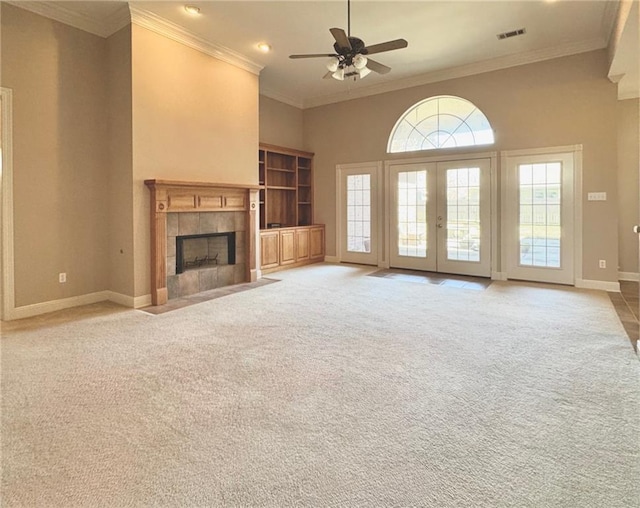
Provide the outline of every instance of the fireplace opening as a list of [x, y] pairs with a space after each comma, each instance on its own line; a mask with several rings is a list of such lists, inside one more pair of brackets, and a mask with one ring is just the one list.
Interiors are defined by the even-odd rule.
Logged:
[[222, 265], [235, 265], [236, 261], [236, 243], [235, 232], [230, 232], [226, 233], [218, 233], [176, 236], [176, 274], [180, 274], [188, 270], [203, 268]]

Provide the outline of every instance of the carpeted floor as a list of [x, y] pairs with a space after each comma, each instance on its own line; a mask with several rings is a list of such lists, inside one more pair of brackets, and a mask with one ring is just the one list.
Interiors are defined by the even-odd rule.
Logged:
[[485, 291], [366, 277], [372, 270], [352, 266], [318, 265], [277, 273], [281, 281], [157, 316], [104, 304], [70, 312], [78, 318], [70, 321], [61, 315], [2, 325], [2, 507], [270, 506], [585, 507], [637, 507], [640, 500], [640, 366], [606, 293], [543, 285], [493, 282]]

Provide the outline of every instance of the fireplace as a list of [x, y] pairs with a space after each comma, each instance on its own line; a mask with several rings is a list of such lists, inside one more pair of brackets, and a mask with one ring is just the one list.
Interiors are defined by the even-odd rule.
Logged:
[[228, 233], [217, 233], [177, 236], [176, 239], [176, 274], [180, 274], [187, 270], [192, 270], [215, 265], [235, 265], [236, 261], [236, 232], [230, 232]]
[[257, 280], [259, 274], [256, 246], [259, 241], [258, 218], [259, 186], [200, 182], [156, 180], [145, 180], [145, 185], [150, 189], [151, 283], [151, 297], [154, 305], [160, 305], [172, 298], [177, 298], [228, 285]]
[[247, 231], [246, 213], [241, 212], [200, 212], [196, 213], [167, 213], [167, 256], [166, 260], [168, 299], [172, 299], [191, 295], [200, 292], [247, 281], [246, 261]]

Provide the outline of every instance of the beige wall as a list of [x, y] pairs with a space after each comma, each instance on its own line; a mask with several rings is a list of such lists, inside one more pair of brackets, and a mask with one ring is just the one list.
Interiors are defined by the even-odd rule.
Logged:
[[[14, 89], [14, 144], [15, 258], [16, 306], [20, 306], [108, 290], [128, 296], [143, 296], [149, 294], [149, 193], [142, 180], [152, 178], [246, 184], [257, 184], [258, 106], [258, 77], [134, 25], [104, 39], [9, 5], [2, 4], [2, 85]], [[68, 283], [58, 284], [58, 272], [68, 273]]]
[[639, 273], [638, 236], [632, 230], [633, 226], [640, 223], [639, 211], [640, 207], [639, 199], [640, 191], [639, 177], [640, 165], [640, 132], [639, 128], [640, 120], [640, 99], [619, 100], [617, 106], [618, 120], [618, 164], [619, 200], [618, 204], [619, 212], [619, 226], [620, 272]]
[[133, 103], [133, 188], [134, 210], [133, 230], [135, 241], [134, 265], [135, 277], [135, 297], [149, 294], [149, 192], [142, 182], [147, 178], [222, 183], [257, 184], [258, 110], [258, 76], [216, 59], [133, 24], [132, 31]]
[[259, 134], [260, 142], [274, 145], [302, 150], [304, 149], [303, 130], [303, 110], [261, 95], [259, 99]]
[[[327, 224], [327, 255], [336, 255], [335, 229], [336, 211], [335, 165], [345, 163], [384, 160], [389, 158], [385, 152], [389, 134], [398, 118], [412, 105], [427, 97], [444, 94], [461, 96], [473, 102], [486, 114], [496, 133], [496, 143], [489, 150], [508, 150], [579, 144], [584, 145], [583, 162], [584, 279], [617, 281], [618, 237], [617, 221], [616, 132], [616, 86], [607, 80], [607, 52], [603, 50], [468, 77], [451, 80], [305, 110], [304, 115], [304, 137], [306, 149], [315, 152], [315, 220]], [[605, 202], [586, 202], [586, 192], [606, 191], [609, 199]], [[607, 269], [598, 269], [598, 259], [607, 259]], [[442, 155], [444, 151], [431, 151], [426, 155]], [[456, 151], [447, 151], [455, 156]]]
[[[109, 269], [108, 244], [108, 202], [107, 185], [108, 153], [106, 112], [106, 41], [101, 38], [9, 5], [2, 3], [2, 86], [13, 89], [13, 138], [15, 293], [17, 307], [107, 290]], [[58, 272], [66, 272], [68, 283], [58, 284]]]
[[129, 25], [107, 39], [108, 63], [108, 99], [109, 103], [108, 120], [109, 158], [110, 167], [109, 176], [109, 240], [108, 244], [110, 264], [109, 277], [109, 290], [128, 296], [134, 296], [134, 281], [133, 200], [133, 165], [132, 142], [132, 79], [131, 56], [131, 26]]

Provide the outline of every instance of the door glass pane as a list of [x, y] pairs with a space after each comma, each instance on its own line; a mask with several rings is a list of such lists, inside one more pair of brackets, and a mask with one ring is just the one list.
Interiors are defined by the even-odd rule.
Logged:
[[452, 260], [476, 262], [480, 262], [480, 168], [476, 167], [467, 168], [451, 169], [446, 170], [446, 203], [447, 259]]
[[347, 250], [350, 252], [371, 253], [371, 228], [370, 224], [371, 216], [371, 181], [369, 173], [360, 175], [347, 175]]
[[553, 268], [560, 268], [561, 248], [561, 166], [559, 162], [541, 164], [527, 164], [519, 165], [519, 255], [520, 265]]
[[397, 241], [398, 255], [425, 258], [427, 254], [427, 234], [426, 211], [427, 187], [427, 173], [425, 169], [421, 171], [399, 172], [397, 183], [397, 214], [398, 234]]

